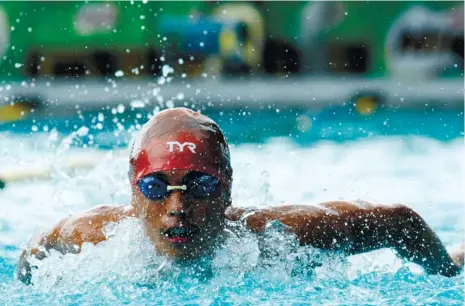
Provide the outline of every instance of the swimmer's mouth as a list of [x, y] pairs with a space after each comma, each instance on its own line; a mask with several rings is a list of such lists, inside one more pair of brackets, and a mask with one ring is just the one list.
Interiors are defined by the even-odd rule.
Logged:
[[162, 232], [162, 235], [166, 237], [168, 241], [172, 243], [173, 244], [180, 244], [190, 242], [193, 238], [197, 231], [195, 228], [187, 227], [173, 227]]

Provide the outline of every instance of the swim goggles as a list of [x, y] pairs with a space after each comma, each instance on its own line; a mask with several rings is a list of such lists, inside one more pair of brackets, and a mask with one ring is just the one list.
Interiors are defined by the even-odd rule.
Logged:
[[148, 200], [161, 200], [167, 197], [174, 190], [181, 190], [181, 192], [195, 198], [200, 198], [207, 197], [215, 191], [219, 184], [219, 179], [209, 175], [200, 175], [186, 181], [183, 185], [177, 186], [171, 186], [163, 180], [153, 175], [148, 175], [139, 180], [137, 184], [140, 190]]

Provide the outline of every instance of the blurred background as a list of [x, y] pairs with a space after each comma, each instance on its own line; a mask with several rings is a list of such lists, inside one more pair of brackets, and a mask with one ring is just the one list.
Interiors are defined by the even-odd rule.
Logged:
[[[101, 268], [110, 264], [74, 259], [66, 261], [60, 269], [54, 261], [52, 277], [38, 275], [46, 283], [39, 295], [14, 283], [14, 270], [21, 250], [33, 235], [49, 228], [63, 217], [103, 204], [128, 204], [131, 193], [127, 179], [127, 149], [141, 125], [162, 109], [182, 106], [200, 111], [218, 122], [230, 142], [234, 172], [233, 203], [239, 206], [264, 206], [285, 203], [300, 204], [334, 200], [361, 199], [378, 203], [405, 203], [420, 212], [448, 247], [463, 240], [463, 181], [464, 91], [464, 1], [248, 1], [236, 2], [174, 1], [4, 1], [0, 3], [0, 305], [37, 304], [39, 297], [44, 304], [97, 304], [110, 300], [163, 304], [214, 301], [221, 292], [220, 299], [237, 304], [272, 293], [273, 303], [300, 302], [291, 298], [307, 294], [318, 303], [391, 304], [416, 304], [420, 301], [436, 304], [463, 305], [463, 277], [444, 281], [402, 276], [385, 277], [381, 272], [349, 284], [320, 283], [314, 289], [305, 282], [281, 281], [275, 287], [271, 281], [279, 274], [268, 270], [262, 277], [233, 286], [213, 284], [179, 287], [176, 281], [163, 283], [163, 296], [158, 290], [151, 293], [127, 285], [104, 287], [116, 280], [114, 270], [131, 276], [124, 254], [102, 245], [102, 255], [114, 254], [110, 282], [102, 281]], [[377, 254], [354, 262], [351, 281], [364, 273], [383, 271], [396, 258]], [[62, 284], [64, 294], [51, 290], [55, 270], [73, 280]], [[226, 258], [243, 262], [237, 254]]]
[[[231, 124], [230, 120], [217, 118], [220, 111], [251, 113], [244, 124], [234, 125], [241, 132], [230, 135], [231, 139], [252, 137], [261, 138], [261, 133], [246, 133], [252, 129], [285, 135], [299, 133], [305, 141], [327, 137], [334, 139], [352, 138], [373, 133], [424, 133], [447, 138], [458, 133], [458, 129], [445, 133], [443, 127], [430, 128], [434, 121], [426, 123], [425, 112], [442, 111], [449, 115], [451, 109], [463, 110], [463, 3], [442, 1], [350, 2], [337, 1], [303, 2], [216, 2], [198, 1], [180, 2], [116, 1], [68, 2], [14, 1], [0, 4], [0, 130], [31, 132], [55, 129], [65, 132], [82, 125], [101, 132], [135, 128], [152, 114], [166, 107], [185, 106], [209, 112], [224, 125]], [[338, 117], [356, 123], [353, 129], [331, 127]], [[398, 109], [409, 113], [407, 120], [396, 121]], [[387, 125], [381, 113], [391, 112], [394, 122]], [[280, 124], [276, 124], [276, 112], [282, 112]], [[462, 121], [455, 113], [450, 120]], [[240, 116], [234, 115], [235, 121], [244, 119]], [[284, 120], [286, 111], [293, 113]], [[356, 131], [361, 123], [364, 131]], [[108, 145], [114, 146], [113, 138]]]

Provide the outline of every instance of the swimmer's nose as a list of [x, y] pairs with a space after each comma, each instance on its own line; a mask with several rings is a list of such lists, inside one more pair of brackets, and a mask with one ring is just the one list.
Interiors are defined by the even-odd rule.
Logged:
[[181, 219], [185, 219], [186, 215], [186, 210], [183, 196], [180, 191], [176, 191], [171, 193], [165, 201], [165, 205], [167, 214], [170, 217], [177, 217]]

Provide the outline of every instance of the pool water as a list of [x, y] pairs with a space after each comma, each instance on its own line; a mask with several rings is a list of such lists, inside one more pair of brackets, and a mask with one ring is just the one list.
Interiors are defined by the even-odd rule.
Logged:
[[[127, 178], [127, 156], [113, 155], [108, 150], [115, 147], [124, 151], [138, 126], [147, 119], [134, 113], [89, 113], [76, 118], [63, 118], [52, 121], [39, 120], [0, 125], [0, 170], [15, 164], [41, 164], [69, 154], [78, 155], [90, 150], [107, 150], [108, 154], [93, 169], [70, 171], [57, 166], [50, 180], [15, 183], [0, 191], [0, 305], [84, 305], [139, 305], [156, 304], [213, 305], [233, 304], [296, 305], [314, 304], [339, 305], [464, 305], [463, 275], [451, 278], [425, 275], [419, 267], [402, 261], [389, 250], [381, 250], [346, 258], [307, 247], [298, 247], [292, 238], [282, 233], [279, 224], [270, 224], [264, 243], [272, 252], [271, 257], [263, 258], [256, 238], [239, 227], [236, 232], [225, 232], [225, 242], [213, 258], [183, 266], [171, 263], [155, 255], [140, 226], [135, 220], [109, 225], [105, 232], [113, 238], [96, 246], [86, 245], [80, 255], [60, 255], [52, 252], [51, 258], [37, 263], [41, 268], [33, 273], [34, 286], [25, 286], [13, 278], [18, 254], [33, 234], [54, 224], [64, 216], [102, 204], [127, 204], [130, 196]], [[317, 112], [286, 108], [278, 110], [206, 112], [221, 125], [230, 142], [234, 173], [233, 206], [265, 206], [285, 203], [312, 204], [328, 200], [359, 199], [382, 203], [405, 203], [419, 212], [437, 233], [448, 248], [464, 240], [463, 163], [463, 110], [443, 110], [415, 111], [385, 110], [371, 116], [359, 116], [340, 108], [332, 108]], [[312, 262], [322, 266], [311, 267]]]

